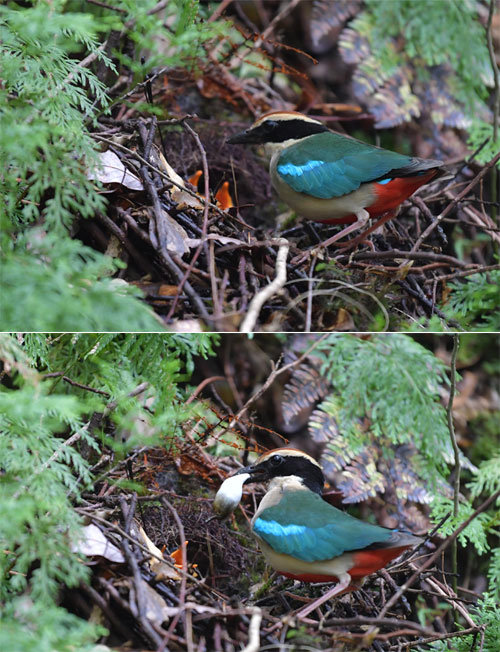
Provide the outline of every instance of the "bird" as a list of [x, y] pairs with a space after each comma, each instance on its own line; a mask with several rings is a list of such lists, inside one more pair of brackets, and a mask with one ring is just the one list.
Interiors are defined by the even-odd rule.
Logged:
[[252, 531], [268, 564], [281, 575], [306, 582], [335, 582], [334, 586], [298, 612], [296, 618], [303, 618], [332, 597], [358, 588], [358, 581], [382, 568], [409, 548], [419, 545], [423, 539], [405, 531], [393, 530], [360, 520], [326, 502], [322, 497], [324, 478], [321, 466], [312, 456], [298, 449], [284, 447], [265, 452], [251, 465], [240, 469], [222, 484], [214, 502], [214, 509], [225, 517], [235, 509], [241, 498], [243, 485], [259, 482], [269, 482], [268, 488], [251, 521]]
[[364, 143], [348, 136], [332, 132], [320, 121], [295, 111], [271, 111], [258, 118], [252, 126], [228, 139], [228, 144], [263, 144], [270, 159], [270, 175], [273, 186], [282, 200], [298, 214], [312, 220], [329, 224], [350, 224], [345, 228], [321, 244], [324, 248], [364, 226], [370, 218], [378, 218], [374, 225], [348, 243], [351, 247], [380, 225], [397, 215], [400, 204], [420, 187], [443, 174], [441, 161], [408, 156]]

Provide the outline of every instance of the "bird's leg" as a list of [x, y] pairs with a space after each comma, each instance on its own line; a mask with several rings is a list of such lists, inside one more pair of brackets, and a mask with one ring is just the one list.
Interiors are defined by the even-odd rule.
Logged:
[[339, 577], [339, 582], [324, 594], [320, 597], [307, 605], [297, 613], [294, 616], [299, 619], [303, 618], [327, 601], [333, 597], [349, 590], [355, 590], [356, 587], [350, 588], [351, 582], [350, 574], [346, 573]]
[[[322, 249], [327, 247], [350, 233], [363, 227], [370, 218], [369, 212], [362, 208], [356, 214], [356, 221], [325, 241], [314, 247], [304, 254], [302, 254], [296, 258], [291, 260], [291, 264], [299, 264], [311, 256], [318, 253]], [[351, 244], [350, 240], [347, 244]]]
[[[341, 247], [351, 248], [364, 241], [368, 235], [377, 229], [389, 220], [395, 217], [399, 213], [399, 208], [387, 212], [379, 219], [372, 224], [368, 229], [354, 238], [350, 240], [346, 243], [339, 243], [338, 246]], [[342, 235], [345, 231], [341, 232]]]
[[[370, 214], [366, 210], [362, 208], [356, 214], [356, 221], [347, 227], [343, 229], [338, 233], [318, 245], [317, 249], [321, 248], [325, 248], [336, 242], [348, 234], [358, 230], [366, 225], [366, 224], [370, 218]], [[363, 232], [363, 236], [365, 235]]]

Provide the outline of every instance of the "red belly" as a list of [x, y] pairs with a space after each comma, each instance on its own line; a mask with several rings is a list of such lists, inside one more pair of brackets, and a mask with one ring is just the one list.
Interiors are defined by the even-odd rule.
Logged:
[[[386, 184], [372, 183], [376, 195], [376, 199], [374, 203], [366, 208], [371, 217], [378, 217], [398, 207], [402, 202], [413, 194], [418, 188], [431, 180], [438, 173], [438, 169], [432, 169], [427, 174], [410, 177], [395, 178]], [[349, 214], [340, 218], [336, 218], [324, 220], [317, 220], [327, 224], [347, 224], [355, 222], [357, 218], [354, 214]]]
[[[404, 546], [396, 548], [382, 548], [374, 550], [366, 550], [352, 553], [354, 558], [354, 567], [347, 571], [353, 580], [360, 579], [375, 572], [384, 567], [393, 559], [399, 556], [403, 551], [407, 550], [410, 546]], [[277, 571], [282, 575], [297, 580], [305, 582], [334, 582], [338, 581], [338, 577], [334, 575], [314, 574], [294, 574], [281, 571]]]
[[358, 579], [375, 572], [384, 567], [393, 559], [397, 557], [410, 546], [404, 546], [397, 548], [384, 548], [372, 550], [361, 551], [354, 553], [354, 567], [348, 572], [353, 579]]

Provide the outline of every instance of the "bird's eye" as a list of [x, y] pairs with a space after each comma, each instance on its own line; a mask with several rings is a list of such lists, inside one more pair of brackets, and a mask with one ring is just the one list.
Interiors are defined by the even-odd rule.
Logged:
[[265, 131], [269, 133], [270, 132], [274, 130], [278, 125], [278, 124], [276, 121], [272, 120], [266, 120], [264, 124]]
[[270, 462], [271, 466], [276, 467], [280, 466], [284, 460], [284, 459], [281, 455], [277, 454], [278, 455], [275, 455], [270, 458]]

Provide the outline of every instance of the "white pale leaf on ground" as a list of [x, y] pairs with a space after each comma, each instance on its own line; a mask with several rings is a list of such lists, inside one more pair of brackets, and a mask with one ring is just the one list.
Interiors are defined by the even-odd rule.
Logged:
[[96, 556], [100, 556], [105, 558], [114, 563], [124, 563], [125, 560], [120, 550], [106, 538], [104, 534], [97, 526], [91, 524], [83, 527], [83, 538], [77, 543], [72, 545], [72, 551], [85, 555], [89, 557]]
[[96, 179], [100, 181], [104, 184], [119, 184], [129, 189], [139, 191], [143, 190], [143, 186], [141, 182], [137, 177], [127, 170], [123, 163], [115, 153], [110, 150], [108, 150], [99, 154], [100, 166], [94, 170], [87, 173], [88, 179]]

